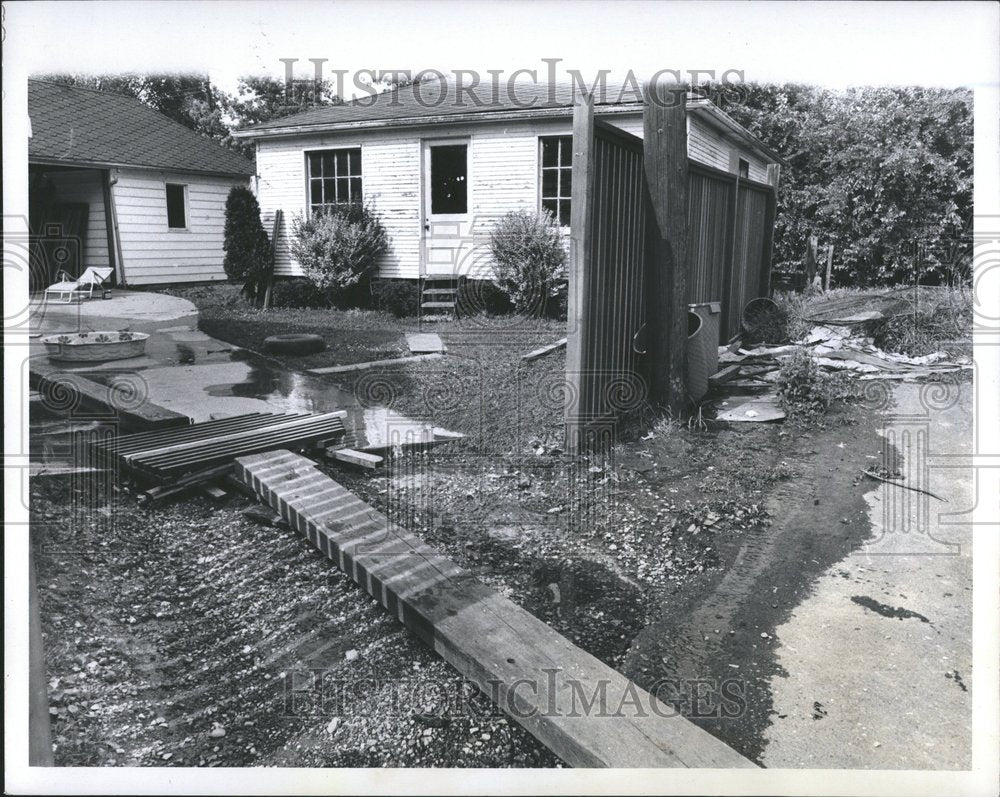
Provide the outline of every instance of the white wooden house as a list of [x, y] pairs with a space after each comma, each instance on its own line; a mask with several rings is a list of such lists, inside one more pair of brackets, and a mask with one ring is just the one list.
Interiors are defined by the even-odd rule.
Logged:
[[[392, 239], [380, 263], [379, 277], [415, 279], [423, 275], [457, 274], [473, 278], [490, 277], [489, 230], [508, 210], [549, 208], [568, 228], [571, 168], [573, 91], [571, 86], [518, 85], [513, 99], [485, 84], [462, 93], [447, 81], [412, 85], [338, 106], [326, 106], [254, 126], [235, 134], [256, 142], [257, 193], [266, 230], [271, 230], [275, 211], [282, 210], [283, 224], [277, 244], [276, 275], [296, 276], [302, 273], [287, 247], [293, 219], [328, 204], [362, 199], [375, 207]], [[776, 185], [780, 158], [707, 99], [690, 97], [687, 105], [689, 157], [711, 168], [762, 184]], [[609, 92], [595, 100], [595, 115], [629, 132], [642, 137], [642, 102], [634, 93]]]
[[254, 168], [250, 160], [158, 113], [134, 98], [78, 87], [30, 79], [28, 97], [31, 137], [29, 144], [29, 196], [31, 229], [41, 243], [41, 256], [32, 272], [32, 288], [37, 289], [54, 280], [55, 271], [63, 268], [75, 275], [88, 266], [113, 266], [116, 284], [133, 286], [224, 280], [223, 259], [224, 208], [229, 191], [233, 185], [248, 185]]

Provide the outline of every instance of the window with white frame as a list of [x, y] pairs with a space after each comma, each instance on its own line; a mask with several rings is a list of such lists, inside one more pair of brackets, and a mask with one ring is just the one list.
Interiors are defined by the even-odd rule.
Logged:
[[560, 225], [566, 227], [570, 225], [570, 214], [572, 179], [572, 136], [540, 137], [541, 158], [541, 188], [540, 192], [542, 208], [549, 210]]
[[361, 147], [311, 152], [307, 154], [310, 211], [314, 213], [334, 206], [363, 201], [361, 156]]

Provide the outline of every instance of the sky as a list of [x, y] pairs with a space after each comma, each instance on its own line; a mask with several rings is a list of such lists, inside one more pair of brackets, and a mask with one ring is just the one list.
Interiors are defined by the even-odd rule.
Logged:
[[630, 68], [640, 78], [662, 69], [678, 70], [685, 78], [694, 70], [739, 70], [745, 80], [795, 80], [838, 88], [858, 84], [996, 85], [1000, 71], [996, 6], [992, 3], [764, 2], [526, 2], [315, 2], [311, 0], [186, 2], [42, 2], [5, 4], [5, 70], [14, 61], [31, 72], [206, 71], [223, 89], [234, 90], [238, 76], [249, 73], [284, 75], [283, 59], [296, 58], [302, 75], [312, 74], [309, 58], [326, 58], [325, 70], [348, 70], [347, 87], [359, 69], [504, 70], [505, 77], [518, 68], [546, 70], [542, 58], [559, 58], [558, 70], [578, 69], [585, 78], [605, 68], [622, 77]]

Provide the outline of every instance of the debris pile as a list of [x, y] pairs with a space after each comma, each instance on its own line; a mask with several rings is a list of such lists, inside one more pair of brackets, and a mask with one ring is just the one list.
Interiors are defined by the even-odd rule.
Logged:
[[862, 380], [879, 379], [903, 379], [910, 381], [936, 374], [972, 369], [971, 359], [964, 357], [951, 360], [946, 352], [940, 351], [918, 357], [884, 351], [874, 346], [872, 338], [854, 335], [851, 327], [836, 325], [816, 325], [802, 340], [786, 345], [763, 345], [750, 349], [725, 350], [720, 356], [720, 364], [740, 364], [742, 373], [743, 366], [758, 366], [755, 376], [766, 380], [766, 374], [777, 370], [782, 358], [803, 347], [807, 348], [819, 366], [829, 370], [845, 370], [857, 373]]
[[[729, 347], [720, 347], [719, 359], [720, 369], [709, 381], [725, 394], [718, 406], [717, 420], [735, 422], [764, 422], [784, 419], [785, 414], [779, 403], [776, 386], [782, 363], [798, 351], [806, 350], [819, 368], [827, 372], [845, 372], [860, 381], [879, 380], [914, 381], [973, 369], [972, 360], [967, 357], [951, 358], [947, 352], [939, 351], [917, 357], [885, 351], [875, 346], [872, 337], [856, 334], [852, 326], [830, 323], [814, 326], [806, 336], [794, 343], [779, 345], [763, 344], [750, 348], [742, 348], [739, 341]], [[851, 315], [853, 321], [868, 320], [868, 310]]]

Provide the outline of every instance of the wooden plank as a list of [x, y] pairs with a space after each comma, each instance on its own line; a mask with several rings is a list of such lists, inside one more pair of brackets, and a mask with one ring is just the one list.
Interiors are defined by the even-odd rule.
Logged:
[[567, 346], [568, 338], [562, 338], [552, 343], [546, 345], [522, 355], [521, 359], [525, 361], [531, 361], [539, 358], [551, 352]]
[[110, 418], [114, 418], [124, 425], [135, 428], [158, 429], [189, 425], [191, 421], [189, 417], [145, 400], [138, 406], [123, 406], [113, 390], [78, 373], [64, 371], [40, 357], [31, 357], [29, 364], [29, 385], [43, 394], [48, 390], [53, 400], [44, 402], [45, 408], [57, 411], [61, 407], [65, 407], [65, 414], [71, 415], [79, 407], [95, 408]]
[[238, 458], [235, 473], [290, 524], [432, 648], [568, 764], [589, 767], [692, 767], [753, 768], [748, 760], [574, 644], [546, 624], [478, 580], [319, 471], [310, 460], [287, 451]]
[[708, 377], [709, 383], [717, 385], [722, 384], [736, 378], [740, 372], [740, 367], [737, 363], [726, 367], [714, 374]]
[[686, 113], [686, 88], [678, 85], [654, 84], [644, 89], [644, 167], [650, 211], [650, 225], [647, 236], [647, 317], [650, 327], [651, 387], [652, 399], [677, 413], [683, 408], [686, 398], [684, 357], [687, 320], [686, 296], [688, 252], [688, 171]]
[[202, 483], [209, 479], [220, 478], [232, 473], [233, 463], [229, 462], [224, 464], [192, 473], [177, 479], [169, 485], [156, 486], [139, 495], [140, 502], [147, 501], [155, 501], [172, 496], [194, 487], [200, 487]]
[[570, 453], [579, 451], [582, 442], [580, 426], [582, 383], [585, 372], [586, 343], [588, 332], [587, 320], [589, 316], [592, 298], [587, 283], [593, 230], [594, 182], [594, 98], [588, 94], [580, 98], [574, 106], [573, 119], [572, 195], [571, 208], [571, 243], [568, 267], [567, 324], [568, 337], [566, 363], [565, 444]]
[[318, 368], [309, 370], [308, 373], [322, 375], [353, 372], [383, 366], [403, 365], [426, 360], [440, 359], [443, 355], [439, 353], [429, 353], [405, 357], [359, 363], [347, 365]]
[[379, 467], [384, 461], [381, 456], [348, 448], [338, 449], [334, 448], [330, 448], [325, 451], [327, 455], [341, 462], [373, 470]]

